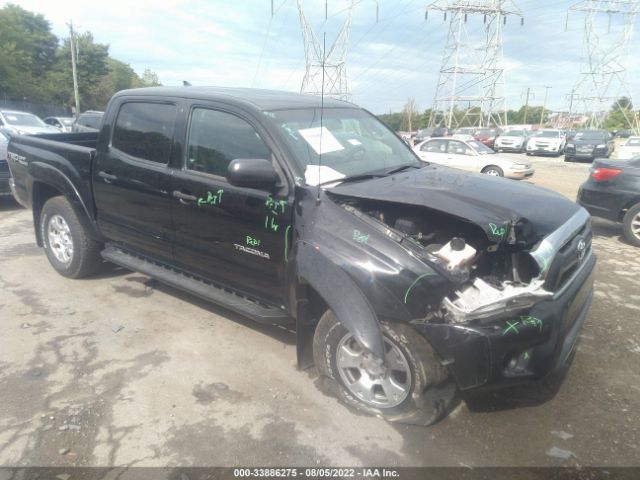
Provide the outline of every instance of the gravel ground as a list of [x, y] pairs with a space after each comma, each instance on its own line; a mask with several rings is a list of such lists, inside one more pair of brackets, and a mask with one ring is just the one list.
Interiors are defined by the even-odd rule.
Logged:
[[[574, 361], [562, 386], [551, 392], [535, 387], [461, 401], [449, 417], [429, 428], [392, 425], [354, 412], [323, 393], [313, 372], [295, 369], [295, 335], [285, 330], [260, 326], [229, 312], [162, 285], [142, 275], [111, 268], [92, 280], [71, 281], [56, 274], [34, 241], [30, 214], [7, 199], [0, 201], [0, 339], [0, 466], [221, 466], [246, 465], [529, 466], [582, 465], [607, 466], [639, 466], [640, 348], [638, 325], [640, 310], [640, 251], [626, 244], [617, 225], [596, 221], [594, 245], [598, 258], [595, 300], [584, 326]], [[537, 171], [531, 182], [551, 188], [574, 200], [579, 184], [587, 177], [588, 165], [565, 164], [559, 159], [533, 158]]]

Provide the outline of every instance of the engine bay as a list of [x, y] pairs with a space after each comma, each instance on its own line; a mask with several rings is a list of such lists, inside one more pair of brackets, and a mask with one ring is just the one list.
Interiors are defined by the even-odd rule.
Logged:
[[541, 299], [551, 297], [552, 293], [544, 289], [544, 282], [538, 265], [527, 249], [519, 246], [515, 239], [510, 242], [511, 231], [500, 243], [491, 242], [484, 231], [479, 226], [464, 220], [426, 208], [358, 199], [349, 199], [340, 202], [344, 208], [362, 218], [377, 225], [378, 229], [409, 249], [430, 265], [437, 266], [439, 271], [452, 282], [451, 293], [442, 299], [438, 309], [440, 315], [447, 321], [458, 323], [485, 318], [498, 313], [524, 309], [533, 305]]

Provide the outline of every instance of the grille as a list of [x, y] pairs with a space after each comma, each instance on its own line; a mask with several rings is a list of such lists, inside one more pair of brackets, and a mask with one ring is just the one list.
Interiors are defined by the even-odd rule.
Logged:
[[[563, 288], [572, 276], [580, 267], [591, 251], [592, 239], [592, 229], [589, 221], [577, 232], [567, 239], [556, 255], [550, 267], [545, 284], [545, 288], [550, 291], [554, 292]], [[582, 256], [578, 245], [584, 240], [585, 245]]]

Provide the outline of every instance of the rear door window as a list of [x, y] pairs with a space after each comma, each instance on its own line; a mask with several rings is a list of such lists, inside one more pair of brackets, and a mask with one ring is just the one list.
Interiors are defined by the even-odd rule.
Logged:
[[132, 102], [123, 104], [120, 108], [114, 129], [112, 140], [112, 146], [124, 153], [136, 158], [163, 164], [167, 164], [169, 160], [177, 110], [176, 106], [172, 104]]

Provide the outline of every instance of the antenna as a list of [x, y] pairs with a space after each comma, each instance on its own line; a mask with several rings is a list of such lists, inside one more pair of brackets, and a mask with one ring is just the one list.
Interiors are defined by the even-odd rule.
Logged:
[[320, 126], [319, 145], [318, 173], [317, 203], [320, 203], [320, 188], [321, 183], [320, 179], [321, 171], [322, 152], [323, 152], [322, 144], [323, 122], [324, 93], [324, 85], [325, 81], [324, 68], [325, 61], [326, 43], [326, 32], [323, 32], [323, 41], [322, 64], [322, 74], [321, 97]]

